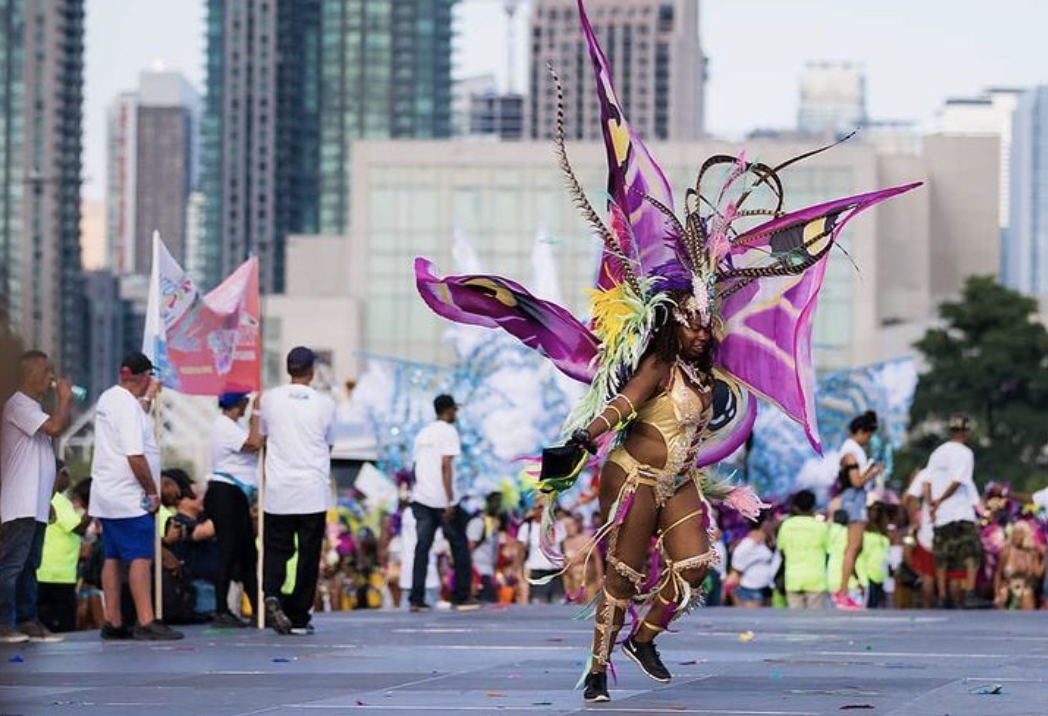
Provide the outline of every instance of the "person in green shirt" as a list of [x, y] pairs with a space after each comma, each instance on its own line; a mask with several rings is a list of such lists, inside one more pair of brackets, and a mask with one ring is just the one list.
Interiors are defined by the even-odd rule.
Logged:
[[77, 572], [82, 536], [90, 523], [90, 517], [83, 513], [78, 513], [70, 499], [66, 495], [70, 482], [69, 472], [62, 461], [58, 461], [54, 494], [51, 503], [51, 517], [45, 533], [41, 564], [37, 571], [38, 591], [38, 611], [41, 622], [52, 632], [70, 632], [76, 630], [77, 594]]
[[869, 508], [869, 518], [864, 533], [861, 551], [856, 563], [856, 573], [867, 595], [867, 609], [883, 608], [887, 605], [884, 586], [890, 542], [887, 525], [888, 516], [883, 503], [877, 502]]
[[827, 592], [826, 573], [828, 526], [814, 515], [815, 495], [809, 490], [800, 490], [792, 499], [792, 515], [782, 522], [779, 528], [776, 543], [785, 560], [785, 588], [789, 608], [821, 608], [825, 606]]

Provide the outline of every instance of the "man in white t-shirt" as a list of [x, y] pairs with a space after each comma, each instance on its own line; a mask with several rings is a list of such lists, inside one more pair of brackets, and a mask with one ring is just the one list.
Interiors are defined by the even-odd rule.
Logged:
[[46, 354], [39, 351], [28, 351], [19, 358], [19, 389], [4, 405], [0, 433], [0, 571], [0, 643], [62, 641], [38, 620], [36, 572], [40, 565], [56, 473], [56, 458], [51, 438], [61, 435], [68, 425], [71, 405], [71, 387], [65, 379], [55, 382], [57, 404], [54, 415], [48, 415], [41, 406], [41, 401], [54, 382], [54, 369]]
[[[263, 506], [264, 522], [263, 586], [266, 618], [270, 626], [280, 634], [312, 634], [311, 615], [319, 573], [319, 567], [326, 525], [326, 514], [333, 501], [331, 477], [331, 450], [334, 440], [336, 407], [332, 398], [312, 388], [316, 356], [310, 348], [296, 347], [289, 352], [286, 364], [291, 383], [265, 392], [262, 404], [260, 430], [266, 441]], [[290, 595], [281, 595], [287, 563], [297, 550], [298, 554], [294, 589]]]
[[[140, 352], [133, 352], [125, 356], [121, 364], [118, 384], [106, 390], [99, 398], [95, 410], [94, 450], [91, 474], [93, 479], [88, 513], [100, 520], [105, 559], [102, 576], [106, 620], [101, 631], [101, 638], [105, 640], [135, 639], [148, 641], [181, 639], [183, 635], [171, 629], [155, 618], [152, 602], [152, 561], [154, 557], [155, 515], [159, 507], [160, 455], [153, 424], [141, 401], [159, 386], [154, 382], [152, 361]], [[126, 566], [138, 623], [130, 630], [122, 621], [121, 596]]]
[[947, 588], [946, 575], [948, 571], [964, 570], [966, 575], [964, 585], [965, 591], [961, 603], [965, 608], [979, 608], [989, 605], [986, 601], [978, 597], [975, 592], [977, 572], [983, 556], [981, 541], [977, 528], [975, 507], [978, 503], [978, 491], [973, 479], [974, 465], [974, 454], [965, 444], [969, 436], [970, 425], [967, 417], [955, 414], [949, 420], [950, 439], [935, 450], [930, 457], [926, 469], [928, 483], [923, 488], [934, 527], [933, 548], [937, 584], [939, 596], [948, 605], [951, 601]]
[[430, 608], [425, 602], [426, 567], [436, 530], [441, 529], [451, 548], [454, 572], [452, 608], [460, 611], [475, 609], [479, 606], [471, 597], [472, 563], [466, 532], [469, 516], [459, 505], [460, 494], [456, 493], [453, 460], [461, 454], [460, 437], [454, 425], [457, 418], [458, 406], [450, 395], [440, 395], [433, 401], [437, 419], [421, 430], [414, 440], [414, 464], [415, 482], [412, 494], [411, 509], [416, 520], [418, 540], [416, 544], [411, 589], [409, 598], [410, 610], [416, 612], [426, 611]]
[[254, 521], [251, 515], [251, 503], [257, 491], [258, 453], [262, 443], [260, 431], [259, 398], [255, 400], [254, 410], [246, 428], [241, 423], [250, 403], [246, 392], [227, 392], [218, 397], [220, 413], [211, 426], [211, 471], [203, 509], [214, 524], [218, 556], [215, 574], [217, 613], [212, 625], [218, 627], [245, 627], [249, 624], [228, 610], [228, 595], [231, 582], [240, 581], [248, 597], [254, 614], [258, 614], [257, 593], [257, 550], [254, 537]]

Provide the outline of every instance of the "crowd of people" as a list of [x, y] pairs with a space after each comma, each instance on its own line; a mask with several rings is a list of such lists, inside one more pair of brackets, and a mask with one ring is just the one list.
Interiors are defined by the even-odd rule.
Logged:
[[[455, 477], [455, 459], [463, 451], [455, 424], [459, 406], [446, 394], [434, 400], [435, 420], [415, 438], [413, 470], [396, 475], [401, 500], [396, 508], [371, 520], [331, 520], [330, 450], [335, 404], [309, 386], [316, 356], [304, 347], [288, 355], [289, 383], [252, 400], [241, 392], [219, 397], [220, 414], [211, 427], [212, 457], [210, 473], [197, 479], [179, 468], [161, 469], [149, 404], [157, 389], [148, 357], [134, 353], [123, 360], [120, 382], [101, 397], [96, 412], [96, 446], [90, 475], [74, 481], [64, 463], [55, 460], [52, 441], [69, 423], [70, 391], [41, 352], [27, 352], [20, 362], [20, 390], [5, 404], [3, 420], [3, 482], [0, 497], [0, 642], [59, 640], [61, 632], [98, 628], [103, 639], [175, 640], [182, 635], [167, 624], [211, 622], [216, 627], [246, 627], [261, 607], [268, 626], [283, 634], [311, 634], [311, 615], [318, 611], [407, 606], [414, 613], [440, 606], [462, 611], [488, 604], [588, 602], [600, 591], [608, 553], [584, 549], [602, 525], [595, 482], [570, 504], [556, 506], [551, 539], [560, 561], [542, 541], [542, 503], [532, 495], [468, 494]], [[852, 420], [849, 437], [839, 449], [839, 476], [822, 508], [814, 491], [804, 489], [763, 510], [755, 523], [731, 513], [715, 514], [708, 534], [719, 559], [704, 579], [705, 604], [712, 606], [864, 609], [897, 608], [1048, 608], [1045, 523], [1039, 511], [1048, 509], [1048, 489], [1023, 495], [991, 481], [981, 493], [975, 485], [969, 419], [955, 415], [948, 423], [949, 436], [898, 494], [885, 487], [883, 468], [866, 453], [878, 423], [870, 411]], [[154, 615], [154, 534], [160, 512], [163, 621]], [[261, 535], [258, 520], [258, 454], [265, 444], [265, 483]], [[257, 603], [259, 544], [262, 548], [262, 604]], [[52, 386], [57, 396], [50, 414], [40, 404]]]

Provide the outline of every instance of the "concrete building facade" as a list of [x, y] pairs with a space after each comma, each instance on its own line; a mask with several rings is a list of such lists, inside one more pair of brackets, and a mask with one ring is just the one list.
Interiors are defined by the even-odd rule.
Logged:
[[[645, 139], [695, 141], [704, 135], [705, 58], [699, 40], [699, 0], [593, 0], [586, 5], [588, 15], [611, 66], [616, 89], [634, 129]], [[552, 138], [557, 114], [556, 91], [547, 69], [549, 62], [560, 76], [568, 109], [566, 133], [570, 139], [600, 139], [599, 109], [586, 42], [580, 34], [576, 0], [536, 0], [532, 5], [529, 77], [530, 88], [527, 111], [528, 136], [534, 139]]]
[[[416, 255], [429, 256], [443, 273], [455, 272], [451, 249], [456, 231], [468, 237], [485, 269], [534, 286], [531, 258], [537, 232], [550, 237], [559, 272], [559, 292], [576, 316], [587, 313], [585, 289], [592, 285], [600, 248], [570, 203], [547, 143], [494, 143], [479, 149], [471, 142], [374, 142], [359, 142], [356, 152], [357, 181], [353, 193], [353, 229], [347, 241], [329, 237], [301, 254], [301, 265], [289, 264], [289, 276], [302, 274], [280, 310], [293, 331], [315, 322], [310, 334], [330, 339], [334, 362], [355, 369], [343, 356], [361, 351], [442, 364], [453, 359], [453, 351], [442, 339], [448, 326], [425, 307], [415, 290], [412, 263]], [[859, 216], [846, 230], [840, 251], [832, 253], [815, 322], [815, 353], [819, 370], [830, 371], [914, 353], [911, 345], [936, 318], [937, 301], [955, 294], [967, 274], [983, 272], [995, 260], [992, 236], [997, 226], [996, 139], [987, 137], [927, 138], [923, 151], [883, 153], [871, 144], [847, 144], [784, 172], [789, 209], [882, 186], [924, 180], [927, 186]], [[742, 147], [721, 142], [651, 144], [651, 149], [678, 190], [693, 181], [695, 168], [711, 153], [737, 153]], [[605, 173], [603, 147], [592, 142], [568, 147], [574, 167], [596, 206], [602, 202]], [[811, 148], [807, 142], [754, 139], [746, 149], [773, 163]], [[338, 334], [322, 327], [339, 324]]]

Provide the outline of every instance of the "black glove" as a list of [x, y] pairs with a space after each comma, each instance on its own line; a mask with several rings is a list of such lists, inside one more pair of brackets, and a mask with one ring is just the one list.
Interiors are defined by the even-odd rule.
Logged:
[[591, 438], [586, 430], [580, 428], [574, 431], [571, 435], [568, 441], [568, 445], [576, 445], [586, 450], [589, 454], [594, 455], [597, 453], [597, 446]]

